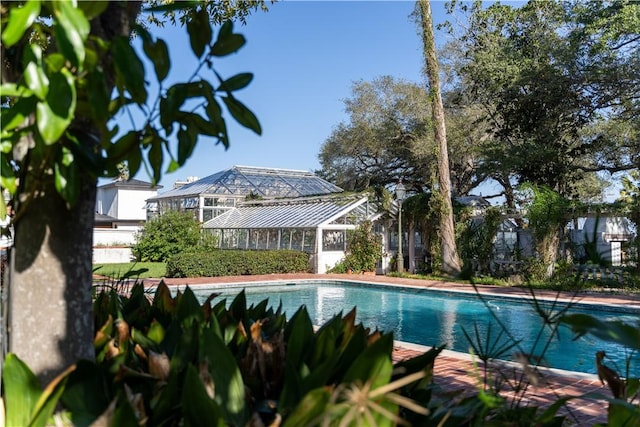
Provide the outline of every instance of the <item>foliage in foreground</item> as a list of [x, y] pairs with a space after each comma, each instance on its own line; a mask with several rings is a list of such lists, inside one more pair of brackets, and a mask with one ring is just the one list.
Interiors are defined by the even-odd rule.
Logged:
[[173, 297], [162, 283], [151, 302], [140, 285], [136, 285], [128, 298], [111, 291], [100, 293], [95, 302], [95, 336], [96, 362], [80, 361], [42, 392], [34, 376], [16, 356], [8, 356], [4, 371], [6, 412], [8, 425], [45, 425], [59, 399], [74, 425], [88, 425], [97, 420], [107, 425], [257, 425], [270, 425], [275, 420], [285, 426], [332, 424], [340, 420], [390, 427], [412, 416], [402, 411], [417, 411], [419, 416], [426, 416], [427, 385], [430, 381], [434, 361], [441, 349], [435, 348], [420, 356], [394, 365], [391, 359], [393, 335], [370, 330], [355, 322], [355, 309], [345, 316], [337, 315], [315, 331], [304, 305], [288, 321], [280, 310], [267, 307], [267, 301], [247, 307], [244, 293], [240, 293], [227, 307], [227, 300], [214, 301], [218, 294], [212, 294], [201, 304], [189, 288]]
[[178, 278], [183, 277], [209, 277], [251, 275], [309, 272], [309, 254], [300, 251], [286, 250], [216, 250], [205, 252], [187, 252], [178, 254], [170, 258], [167, 264], [166, 277]]
[[[478, 425], [561, 426], [565, 420], [556, 411], [572, 397], [561, 396], [545, 409], [526, 403], [527, 385], [518, 390], [519, 399], [510, 400], [502, 396], [499, 387], [487, 381], [491, 374], [478, 375], [477, 393], [443, 392], [432, 381], [434, 363], [442, 348], [434, 348], [417, 357], [396, 363], [392, 363], [393, 335], [372, 331], [355, 322], [355, 309], [344, 316], [340, 313], [315, 330], [305, 306], [288, 319], [279, 307], [274, 310], [266, 300], [248, 307], [243, 291], [229, 303], [213, 293], [201, 303], [189, 287], [173, 296], [162, 282], [151, 299], [139, 283], [125, 296], [115, 287], [101, 291], [94, 302], [96, 362], [79, 361], [42, 390], [28, 367], [12, 353], [6, 359], [3, 376], [6, 425], [44, 426], [52, 423], [52, 416], [58, 403], [66, 412], [57, 417], [81, 426], [97, 423], [108, 425], [266, 425], [298, 426], [337, 425], [438, 425], [445, 426]], [[640, 327], [617, 321], [601, 322], [584, 315], [557, 315], [555, 320], [570, 325], [578, 335], [589, 334], [623, 345], [631, 351], [640, 351]], [[609, 426], [638, 425], [640, 417], [638, 378], [623, 380], [600, 366], [598, 371], [611, 387], [623, 391], [609, 399]], [[483, 337], [483, 343], [467, 336], [486, 370], [488, 359], [498, 351], [509, 350], [502, 344], [497, 351], [490, 336]]]

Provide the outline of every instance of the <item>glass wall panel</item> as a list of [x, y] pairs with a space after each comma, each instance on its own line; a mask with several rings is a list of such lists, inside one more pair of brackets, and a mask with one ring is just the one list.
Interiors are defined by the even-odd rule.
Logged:
[[302, 250], [303, 246], [304, 230], [302, 229], [295, 229], [291, 230], [291, 249], [294, 250]]
[[316, 230], [314, 229], [305, 229], [304, 232], [304, 244], [302, 250], [306, 252], [315, 252], [315, 240]]
[[344, 230], [323, 230], [323, 251], [344, 251], [346, 248], [346, 234]]
[[280, 240], [281, 238], [280, 248], [283, 249], [291, 249], [291, 241], [293, 230], [289, 229], [282, 229], [281, 231], [281, 235]]
[[265, 231], [267, 231], [267, 249], [279, 249], [279, 230], [277, 229], [270, 229]]

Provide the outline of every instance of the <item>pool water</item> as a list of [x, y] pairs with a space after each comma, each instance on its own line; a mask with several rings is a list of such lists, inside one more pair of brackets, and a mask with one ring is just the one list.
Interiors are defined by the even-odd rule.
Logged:
[[[573, 335], [568, 327], [561, 326], [556, 336], [550, 338], [550, 329], [544, 327], [540, 317], [529, 303], [501, 297], [486, 297], [484, 304], [478, 296], [433, 290], [343, 282], [321, 282], [316, 281], [300, 284], [247, 284], [231, 287], [193, 288], [196, 295], [203, 300], [213, 291], [222, 293], [228, 303], [244, 288], [249, 306], [267, 299], [275, 309], [281, 301], [286, 317], [291, 317], [301, 305], [306, 305], [314, 325], [321, 325], [340, 312], [346, 315], [355, 305], [357, 312], [356, 320], [367, 327], [393, 333], [395, 340], [429, 346], [446, 345], [446, 349], [462, 352], [470, 352], [470, 345], [462, 330], [474, 337], [476, 327], [485, 347], [489, 329], [494, 340], [500, 334], [501, 324], [505, 326], [514, 339], [520, 341], [519, 346], [500, 357], [510, 360], [517, 351], [538, 356], [550, 340], [541, 365], [567, 370], [596, 374], [595, 353], [601, 349], [607, 352], [606, 364], [625, 374], [625, 361], [630, 355], [623, 347], [588, 336], [573, 340]], [[578, 308], [571, 308], [569, 313], [585, 313], [603, 320], [619, 320], [640, 326], [640, 312], [628, 311], [594, 310], [583, 305]], [[640, 354], [631, 355], [630, 376], [640, 377]], [[507, 336], [503, 334], [500, 343], [507, 343]]]

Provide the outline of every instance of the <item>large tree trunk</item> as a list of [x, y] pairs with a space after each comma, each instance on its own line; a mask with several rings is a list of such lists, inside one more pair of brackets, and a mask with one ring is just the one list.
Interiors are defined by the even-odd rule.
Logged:
[[435, 132], [435, 138], [438, 149], [438, 188], [441, 200], [441, 206], [439, 226], [440, 230], [442, 265], [442, 270], [445, 274], [456, 276], [461, 273], [461, 265], [455, 241], [455, 233], [451, 195], [451, 184], [445, 121], [444, 112], [439, 82], [439, 68], [436, 53], [430, 4], [430, 0], [420, 0], [419, 4], [421, 19], [424, 49], [428, 79], [432, 101], [432, 110]]
[[[92, 275], [92, 232], [94, 217], [96, 190], [96, 179], [87, 175], [83, 177], [80, 197], [77, 204], [70, 209], [55, 190], [51, 174], [44, 174], [45, 183], [37, 182], [38, 177], [28, 173], [23, 175], [25, 191], [19, 193], [29, 206], [18, 206], [20, 214], [16, 219], [15, 228], [14, 269], [11, 274], [9, 301], [9, 350], [25, 361], [41, 381], [46, 383], [65, 368], [81, 358], [93, 358]], [[34, 194], [30, 189], [37, 185], [42, 190]]]
[[[92, 271], [92, 247], [97, 178], [100, 171], [79, 170], [80, 191], [76, 204], [70, 207], [56, 191], [50, 158], [59, 149], [59, 144], [33, 149], [34, 145], [26, 136], [22, 146], [30, 148], [20, 161], [20, 187], [15, 197], [16, 205], [14, 248], [12, 252], [14, 269], [10, 272], [8, 319], [8, 331], [9, 350], [26, 362], [42, 383], [46, 383], [56, 375], [81, 358], [93, 358]], [[119, 36], [130, 36], [142, 2], [110, 2], [105, 12], [91, 22], [91, 33], [108, 42]], [[95, 149], [100, 134], [88, 119], [88, 112], [79, 110], [69, 130], [90, 149]], [[3, 53], [3, 80], [8, 83], [21, 77], [19, 62]], [[109, 54], [100, 58], [104, 70], [111, 70]], [[111, 76], [111, 90], [116, 76]]]

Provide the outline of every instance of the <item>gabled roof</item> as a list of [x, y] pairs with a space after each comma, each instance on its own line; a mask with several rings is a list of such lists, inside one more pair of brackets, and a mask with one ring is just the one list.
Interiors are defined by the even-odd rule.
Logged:
[[111, 182], [98, 186], [97, 188], [102, 189], [113, 187], [126, 188], [134, 188], [150, 190], [156, 190], [164, 187], [161, 185], [153, 185], [149, 182], [144, 181], [135, 179], [130, 179], [128, 180], [115, 180]]
[[337, 193], [344, 190], [307, 171], [243, 166], [233, 166], [233, 167], [153, 197], [148, 200], [159, 200], [167, 198], [197, 196], [202, 194], [211, 195], [229, 195], [244, 196], [251, 194], [267, 198], [286, 197], [299, 197]]
[[323, 225], [327, 225], [339, 218], [357, 209], [361, 210], [360, 214], [371, 220], [377, 213], [375, 207], [367, 206], [368, 198], [365, 196], [346, 197], [305, 198], [293, 200], [282, 200], [267, 202], [246, 204], [229, 210], [229, 211], [206, 222], [203, 227], [212, 229], [273, 228], [312, 228]]

